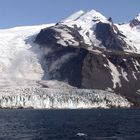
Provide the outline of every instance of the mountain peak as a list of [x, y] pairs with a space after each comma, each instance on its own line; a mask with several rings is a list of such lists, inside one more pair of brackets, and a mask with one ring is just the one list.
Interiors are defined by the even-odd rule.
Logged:
[[64, 20], [62, 21], [64, 22], [79, 21], [89, 22], [92, 21], [90, 22], [95, 21], [104, 21], [102, 22], [106, 21], [107, 18], [97, 11], [93, 9], [91, 10], [90, 10], [86, 12], [85, 12], [81, 10], [73, 14]]
[[140, 21], [140, 12], [135, 18], [136, 20]]
[[97, 11], [93, 9], [89, 11], [88, 11], [81, 16], [80, 19], [84, 21], [89, 20], [87, 21], [92, 20], [99, 20], [101, 21], [104, 20], [102, 21], [106, 20], [106, 17], [102, 15], [102, 14]]
[[130, 21], [130, 26], [132, 27], [136, 27], [140, 25], [140, 12], [134, 19]]

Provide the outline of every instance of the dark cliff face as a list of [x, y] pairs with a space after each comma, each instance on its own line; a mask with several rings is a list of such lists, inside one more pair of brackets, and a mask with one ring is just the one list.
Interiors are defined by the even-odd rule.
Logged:
[[56, 33], [53, 29], [49, 28], [47, 29], [42, 29], [38, 35], [37, 36], [36, 41], [35, 39], [36, 43], [37, 43], [41, 45], [46, 45], [47, 44], [49, 46], [55, 43], [56, 43], [56, 39], [55, 36], [59, 33]]
[[[79, 42], [80, 47], [81, 46], [84, 45], [83, 38], [76, 29], [66, 26], [68, 25], [59, 24], [55, 24], [57, 25], [48, 28], [42, 29], [38, 35], [37, 36], [35, 42], [41, 45], [47, 45], [49, 48], [50, 46], [53, 47], [59, 46], [58, 45], [57, 41], [61, 39], [63, 40], [63, 37], [61, 35], [63, 30], [73, 37], [73, 40]], [[66, 44], [69, 45], [68, 41], [65, 41]], [[61, 31], [56, 31], [59, 29]]]
[[65, 47], [57, 43], [58, 39], [56, 38], [60, 36], [60, 33], [55, 30], [55, 28], [60, 29], [64, 29], [69, 31], [70, 35], [72, 35], [76, 41], [81, 42], [79, 43], [82, 47], [82, 43], [83, 39], [77, 31], [71, 28], [64, 25], [55, 25], [57, 26], [53, 27], [41, 30], [41, 31], [36, 38], [35, 42], [45, 48], [49, 48], [52, 50], [46, 55], [44, 55], [44, 58], [42, 63], [45, 73], [43, 79], [56, 79], [62, 81], [68, 82], [70, 85], [78, 87], [81, 87], [82, 73], [82, 68], [84, 59], [86, 56], [88, 52], [88, 51], [82, 48], [78, 47], [69, 46]]
[[[37, 36], [35, 42], [39, 44], [41, 48], [46, 49], [52, 49], [48, 53], [44, 53], [44, 56], [42, 60], [42, 66], [44, 69], [44, 75], [43, 79], [55, 79], [66, 82], [73, 86], [81, 88], [88, 88], [101, 89], [105, 90], [107, 89], [111, 89], [124, 96], [136, 105], [139, 106], [140, 104], [140, 95], [136, 93], [139, 88], [140, 90], [140, 55], [132, 54], [126, 54], [123, 52], [123, 48], [128, 45], [122, 40], [120, 31], [115, 32], [112, 26], [108, 24], [104, 23], [98, 23], [96, 27], [96, 36], [109, 51], [102, 51], [101, 53], [97, 53], [91, 50], [89, 52], [88, 48], [89, 46], [84, 43], [83, 38], [76, 29], [71, 28], [65, 25], [58, 25], [48, 28], [42, 30]], [[79, 44], [78, 46], [71, 45], [68, 41], [64, 41], [68, 46], [64, 46], [58, 43], [58, 40], [61, 39], [61, 33], [57, 29], [66, 30]], [[93, 47], [95, 46], [90, 46]]]
[[123, 51], [123, 48], [127, 48], [127, 45], [121, 38], [122, 35], [121, 34], [118, 30], [116, 26], [114, 25], [111, 26], [110, 24], [106, 23], [98, 22], [100, 23], [97, 23], [95, 32], [96, 34], [96, 38], [102, 42], [102, 44], [107, 48], [105, 49], [114, 50]]
[[[83, 73], [82, 85], [84, 88], [88, 88], [103, 89], [103, 90], [108, 89], [112, 89], [117, 93], [121, 94], [131, 101], [136, 105], [140, 105], [140, 96], [138, 93], [137, 95], [137, 90], [140, 89], [140, 83], [139, 85], [140, 79], [140, 56], [131, 56], [124, 54], [125, 55], [108, 54], [100, 55], [94, 54], [89, 53], [84, 60], [84, 62], [82, 72]], [[117, 76], [118, 76], [119, 80], [120, 81], [115, 84], [115, 88], [114, 86], [114, 82], [113, 75], [112, 76], [113, 70], [110, 68], [112, 64], [115, 69], [114, 72], [114, 77]], [[116, 72], [117, 70], [117, 73], [115, 73]]]
[[49, 79], [56, 79], [62, 81], [68, 82], [70, 85], [78, 87], [81, 87], [82, 74], [82, 70], [83, 62], [84, 59], [87, 54], [87, 51], [83, 49], [67, 48], [60, 48], [60, 49], [56, 51], [51, 51], [53, 52], [49, 54], [44, 56], [43, 62], [43, 66], [45, 73], [43, 78], [44, 80]]

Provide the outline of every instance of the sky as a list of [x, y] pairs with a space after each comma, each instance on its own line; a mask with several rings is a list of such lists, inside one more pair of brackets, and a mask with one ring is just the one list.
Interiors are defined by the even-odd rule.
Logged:
[[0, 28], [9, 28], [19, 26], [24, 26], [44, 24], [57, 22], [62, 20], [64, 19], [73, 13], [78, 11], [81, 10], [87, 11], [93, 9], [100, 12], [107, 17], [112, 17], [113, 21], [116, 22], [127, 22], [134, 18], [139, 12], [140, 14], [140, 0], [0, 0]]

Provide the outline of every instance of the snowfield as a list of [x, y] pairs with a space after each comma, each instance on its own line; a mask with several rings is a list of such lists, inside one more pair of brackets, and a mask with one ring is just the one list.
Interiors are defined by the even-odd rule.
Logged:
[[140, 53], [140, 26], [139, 28], [137, 27], [132, 27], [134, 28], [130, 27], [130, 26], [127, 22], [126, 24], [118, 25], [117, 26], [120, 31], [127, 37], [125, 40], [127, 43], [128, 44], [133, 48], [133, 52], [132, 50], [130, 51], [131, 50], [126, 50], [127, 52], [131, 52]]
[[15, 80], [16, 79], [39, 80], [42, 78], [43, 72], [43, 71], [39, 62], [40, 53], [41, 53], [38, 46], [33, 44], [34, 38], [32, 37], [31, 39], [31, 36], [33, 36], [40, 32], [41, 29], [52, 25], [53, 24], [47, 25], [33, 26], [10, 28], [12, 29], [1, 29], [0, 32], [0, 77], [0, 84], [1, 84], [6, 81], [4, 80], [10, 81], [10, 78], [13, 83]]

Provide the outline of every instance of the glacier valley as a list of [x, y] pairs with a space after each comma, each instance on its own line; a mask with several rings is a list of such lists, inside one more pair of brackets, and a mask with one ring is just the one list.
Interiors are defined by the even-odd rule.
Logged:
[[[135, 91], [139, 90], [138, 80], [140, 76], [139, 45], [139, 36], [140, 30], [139, 26], [132, 27], [128, 24], [118, 25], [120, 24], [114, 24], [107, 20], [107, 18], [94, 10], [87, 12], [79, 11], [68, 18], [56, 24], [50, 24], [33, 26], [19, 27], [8, 29], [0, 29], [0, 108], [23, 108], [48, 109], [52, 108], [59, 109], [70, 108], [68, 109], [85, 108], [110, 108], [115, 107], [128, 108], [133, 106], [133, 102], [136, 103], [132, 92], [127, 94], [131, 90], [123, 90], [129, 87]], [[131, 26], [135, 26], [136, 22], [131, 22]], [[104, 32], [110, 36], [108, 37], [104, 37]], [[139, 98], [137, 91], [135, 96]], [[133, 82], [134, 86], [130, 83]]]

